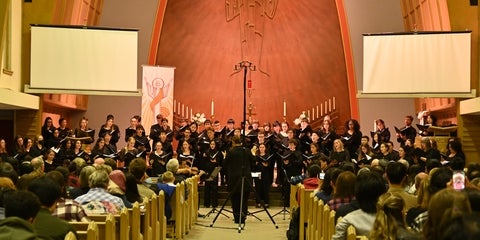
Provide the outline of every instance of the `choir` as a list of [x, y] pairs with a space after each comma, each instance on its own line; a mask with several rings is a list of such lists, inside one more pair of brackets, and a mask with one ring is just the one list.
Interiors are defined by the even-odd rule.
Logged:
[[[375, 131], [370, 132], [370, 136], [363, 135], [357, 120], [351, 119], [344, 123], [344, 131], [338, 131], [333, 125], [328, 115], [324, 118], [319, 129], [312, 129], [307, 118], [300, 119], [300, 123], [291, 129], [288, 122], [277, 121], [260, 124], [258, 120], [249, 121], [243, 124], [244, 128], [236, 127], [234, 119], [229, 119], [223, 127], [219, 120], [189, 123], [187, 119], [180, 119], [180, 125], [171, 129], [166, 118], [160, 115], [156, 115], [157, 123], [151, 126], [149, 135], [145, 135], [145, 128], [141, 124], [141, 116], [135, 115], [130, 120], [130, 125], [124, 132], [125, 145], [120, 146], [121, 131], [114, 121], [114, 115], [108, 115], [105, 123], [98, 130], [98, 136], [95, 135], [96, 130], [89, 127], [87, 118], [83, 117], [75, 129], [68, 128], [65, 118], [59, 119], [59, 126], [55, 127], [50, 117], [45, 118], [41, 133], [33, 139], [21, 136], [17, 136], [9, 149], [5, 140], [0, 139], [0, 156], [3, 161], [10, 162], [15, 168], [39, 156], [43, 156], [46, 172], [58, 166], [68, 166], [73, 159], [81, 158], [91, 165], [97, 158], [114, 159], [119, 169], [126, 169], [132, 160], [139, 157], [146, 159], [149, 168], [147, 172], [151, 177], [157, 177], [165, 173], [168, 160], [175, 157], [186, 170], [181, 170], [189, 174], [202, 174], [201, 180], [205, 183], [206, 189], [204, 205], [209, 207], [218, 205], [217, 193], [219, 184], [224, 185], [228, 184], [225, 170], [221, 170], [226, 153], [232, 146], [231, 140], [234, 135], [240, 135], [244, 147], [250, 149], [256, 160], [251, 167], [254, 177], [258, 208], [262, 202], [268, 208], [269, 201], [268, 194], [272, 185], [282, 186], [284, 196], [288, 196], [292, 179], [306, 174], [310, 165], [318, 165], [323, 176], [329, 167], [352, 166], [357, 169], [371, 165], [373, 161], [384, 162], [404, 160], [413, 165], [425, 166], [429, 159], [436, 159], [443, 164], [460, 164], [459, 168], [465, 165], [465, 158], [458, 140], [453, 139], [447, 148], [448, 152], [440, 154], [433, 139], [423, 141], [420, 147], [416, 148], [412, 145], [418, 132], [412, 125], [413, 116], [405, 116], [405, 126], [400, 129], [396, 128], [396, 138], [399, 145], [398, 152], [390, 138], [390, 132], [382, 119], [375, 120]], [[426, 136], [425, 131], [419, 131], [420, 136]], [[286, 203], [288, 207], [288, 197], [284, 197]], [[432, 124], [432, 116], [427, 123]], [[219, 176], [211, 176], [212, 172]]]

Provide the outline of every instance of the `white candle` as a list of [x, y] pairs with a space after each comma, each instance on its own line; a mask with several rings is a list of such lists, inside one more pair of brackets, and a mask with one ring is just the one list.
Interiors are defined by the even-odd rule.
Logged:
[[334, 111], [336, 108], [336, 104], [335, 97], [333, 97], [333, 107]]
[[184, 117], [185, 116], [184, 111], [184, 105], [183, 103], [181, 108], [182, 110], [182, 117]]
[[329, 113], [328, 112], [328, 108], [327, 101], [325, 101], [325, 114]]
[[186, 113], [185, 111], [186, 117], [184, 118], [188, 119], [189, 109], [188, 105], [187, 107], [186, 105]]
[[311, 120], [313, 121], [315, 118], [315, 109], [316, 108], [312, 107], [312, 111]]
[[329, 112], [333, 111], [332, 110], [331, 106], [332, 108], [331, 103], [331, 99], [328, 100], [329, 106]]
[[375, 129], [372, 131], [376, 132], [376, 126], [377, 128], [376, 122], [377, 121], [373, 120], [373, 125], [374, 125], [373, 129]]
[[[191, 107], [190, 112], [190, 119], [193, 118], [193, 111]], [[187, 117], [187, 119], [188, 119], [188, 118]]]
[[180, 116], [181, 103], [179, 102], [177, 102], [178, 106], [177, 107], [177, 112]]
[[316, 109], [316, 114], [317, 112], [316, 118], [319, 118], [319, 107], [317, 104]]
[[283, 104], [283, 116], [286, 116], [286, 102], [284, 99]]
[[323, 102], [320, 107], [321, 107], [320, 110], [321, 110], [321, 114], [319, 115], [323, 116]]
[[173, 109], [174, 114], [176, 111], [176, 100], [174, 100]]
[[308, 110], [308, 117], [312, 116], [310, 114], [310, 110]]
[[211, 116], [214, 116], [214, 101], [212, 98], [211, 105]]

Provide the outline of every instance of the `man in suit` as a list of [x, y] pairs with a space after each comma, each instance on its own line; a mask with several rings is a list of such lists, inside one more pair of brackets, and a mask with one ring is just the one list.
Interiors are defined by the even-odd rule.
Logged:
[[232, 148], [226, 155], [223, 166], [227, 169], [228, 183], [228, 190], [230, 194], [235, 223], [244, 223], [247, 215], [248, 207], [248, 198], [252, 183], [251, 170], [251, 166], [255, 160], [249, 149], [245, 149], [242, 145], [242, 142], [240, 136], [234, 136], [232, 139]]

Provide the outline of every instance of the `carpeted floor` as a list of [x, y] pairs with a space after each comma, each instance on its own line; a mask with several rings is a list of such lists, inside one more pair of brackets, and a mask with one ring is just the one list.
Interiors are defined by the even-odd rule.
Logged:
[[[226, 206], [219, 216], [216, 212], [209, 215], [204, 218], [198, 218], [197, 222], [188, 234], [183, 238], [187, 240], [190, 239], [200, 240], [223, 239], [233, 240], [238, 239], [267, 239], [271, 240], [286, 239], [286, 233], [289, 223], [289, 213], [285, 213], [285, 219], [283, 212], [272, 218], [276, 224], [275, 225], [269, 217], [267, 213], [260, 208], [250, 207], [249, 212], [255, 214], [248, 216], [244, 227], [242, 230], [238, 231], [238, 224], [233, 223], [233, 218], [230, 206]], [[272, 216], [283, 209], [280, 207], [272, 207], [267, 209]], [[206, 214], [212, 209], [206, 208], [200, 208], [199, 213], [202, 214]], [[217, 214], [218, 217], [214, 223], [213, 222]], [[254, 218], [255, 215], [258, 219]]]

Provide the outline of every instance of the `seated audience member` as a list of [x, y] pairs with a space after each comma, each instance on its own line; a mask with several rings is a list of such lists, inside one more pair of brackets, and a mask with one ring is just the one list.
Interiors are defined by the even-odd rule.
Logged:
[[344, 171], [338, 175], [338, 177], [335, 182], [334, 186], [333, 195], [331, 200], [327, 202], [331, 210], [336, 210], [343, 205], [348, 204], [355, 199], [355, 193], [356, 175], [349, 171]]
[[33, 225], [38, 235], [37, 237], [50, 239], [63, 240], [66, 234], [73, 231], [76, 235], [76, 231], [74, 227], [64, 220], [52, 215], [52, 211], [55, 207], [57, 202], [61, 195], [60, 186], [50, 178], [44, 177], [36, 178], [29, 184], [28, 189], [29, 191], [34, 193], [40, 199], [41, 207], [33, 223]]
[[134, 175], [129, 172], [126, 172], [125, 175], [126, 180], [125, 183], [126, 190], [125, 193], [126, 199], [131, 203], [139, 202], [139, 203], [143, 202], [143, 200], [138, 190], [137, 180], [136, 179]]
[[0, 202], [0, 207], [5, 208], [5, 219], [0, 220], [0, 239], [28, 239], [34, 240], [39, 239], [35, 230], [32, 224], [41, 206], [39, 199], [35, 194], [27, 191], [14, 191], [13, 190], [6, 192], [2, 192]]
[[[450, 222], [446, 228], [443, 232], [440, 239], [459, 240], [476, 239], [480, 239], [480, 219], [477, 213], [471, 213], [454, 218], [449, 221]], [[473, 203], [472, 206], [473, 208]]]
[[332, 176], [338, 176], [342, 171], [341, 169], [337, 168], [333, 167], [335, 168], [328, 168], [328, 169], [325, 174], [324, 177], [323, 181], [318, 192], [315, 193], [315, 196], [319, 199], [326, 203], [332, 198], [333, 188], [332, 183], [331, 185]]
[[358, 202], [359, 208], [345, 215], [336, 225], [334, 234], [332, 237], [333, 240], [342, 239], [346, 239], [347, 229], [351, 224], [355, 227], [357, 235], [368, 235], [372, 229], [376, 214], [376, 204], [379, 197], [387, 191], [383, 180], [381, 176], [372, 171], [364, 171], [359, 174], [357, 178], [357, 182], [355, 190], [355, 195]]
[[461, 217], [463, 215], [467, 215], [471, 213], [471, 209], [469, 200], [466, 193], [462, 191], [456, 191], [452, 189], [442, 189], [435, 194], [432, 198], [428, 207], [428, 218], [425, 223], [423, 227], [423, 236], [428, 240], [440, 239], [451, 222], [451, 220], [457, 217]]
[[453, 173], [450, 168], [442, 167], [440, 168], [436, 168], [431, 171], [428, 178], [422, 182], [419, 192], [418, 196], [418, 200], [419, 206], [409, 209], [407, 213], [407, 223], [414, 231], [421, 232], [426, 221], [428, 217], [428, 213], [427, 209], [431, 201], [432, 196], [439, 191], [446, 188], [448, 183], [452, 178]]
[[476, 178], [480, 178], [480, 163], [472, 163], [467, 166], [467, 173], [466, 171], [467, 177], [470, 181]]
[[403, 198], [404, 202], [405, 210], [407, 210], [418, 205], [416, 197], [412, 195], [405, 192], [405, 183], [407, 180], [407, 168], [402, 163], [398, 162], [392, 162], [387, 165], [386, 170], [386, 178], [389, 185], [388, 192], [396, 193]]
[[45, 175], [44, 170], [44, 162], [42, 158], [43, 157], [37, 157], [31, 160], [31, 165], [33, 169], [32, 173], [25, 174], [20, 177], [17, 183], [17, 188], [20, 190], [25, 190], [27, 189], [29, 184], [32, 180]]
[[407, 239], [412, 240], [417, 239], [421, 239], [421, 236], [409, 231], [406, 225], [404, 216], [403, 211], [404, 213], [405, 206], [403, 198], [397, 193], [392, 192], [388, 192], [379, 197], [377, 204], [377, 210], [376, 217], [374, 222], [372, 231], [370, 232], [369, 239], [375, 240], [394, 239]]
[[109, 175], [110, 180], [109, 183], [107, 190], [109, 193], [122, 199], [122, 200], [127, 208], [131, 208], [132, 207], [132, 203], [127, 200], [126, 195], [126, 177], [124, 173], [122, 171], [118, 170], [113, 170]]
[[0, 177], [0, 188], [5, 188], [9, 189], [16, 190], [16, 187], [11, 179], [6, 177]]
[[84, 166], [80, 171], [79, 177], [78, 179], [79, 183], [79, 187], [77, 188], [71, 188], [70, 191], [70, 196], [73, 200], [74, 199], [82, 195], [87, 193], [90, 188], [89, 187], [89, 176], [96, 170], [95, 167], [91, 166]]
[[149, 177], [146, 173], [147, 168], [145, 160], [141, 158], [137, 158], [132, 160], [129, 166], [129, 172], [133, 174], [135, 177], [137, 181], [137, 187], [141, 197], [146, 197], [150, 200], [154, 194], [155, 196], [155, 192], [145, 185], [144, 186], [144, 181]]
[[120, 212], [121, 209], [125, 207], [125, 206], [121, 198], [114, 196], [107, 192], [107, 188], [109, 183], [109, 178], [107, 172], [103, 170], [95, 170], [89, 177], [89, 185], [90, 189], [87, 193], [74, 199], [82, 205], [87, 213], [111, 213], [115, 214]]
[[16, 186], [19, 176], [11, 164], [6, 162], [0, 162], [0, 176], [2, 177], [6, 177], [11, 179]]
[[176, 187], [174, 183], [175, 179], [173, 173], [169, 171], [167, 171], [161, 176], [163, 176], [162, 180], [164, 181], [156, 184], [159, 191], [164, 191], [165, 195], [165, 215], [167, 219], [167, 220], [171, 218], [172, 214], [171, 201], [171, 199], [175, 191]]
[[[56, 203], [56, 207], [52, 214], [54, 216], [56, 216], [66, 221], [81, 222], [88, 222], [89, 220], [83, 208], [80, 204], [76, 202], [71, 199], [67, 199], [62, 197], [60, 197]], [[66, 184], [64, 176], [56, 170], [47, 173], [45, 177], [49, 178], [56, 182], [60, 186], [61, 192], [61, 196], [62, 196], [66, 189], [65, 184]]]
[[174, 174], [175, 180], [174, 182], [175, 184], [185, 180], [186, 179], [184, 175], [182, 174], [178, 174], [177, 172], [179, 169], [179, 162], [177, 159], [173, 158], [169, 160], [166, 165], [166, 170], [171, 172]]
[[317, 189], [319, 186], [319, 175], [321, 171], [321, 170], [320, 166], [316, 164], [313, 164], [309, 166], [308, 171], [308, 177], [303, 180], [303, 182], [302, 182], [305, 187], [305, 189]]

